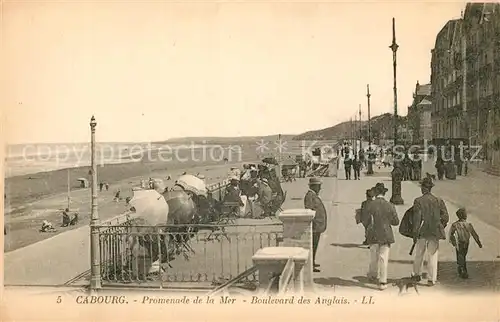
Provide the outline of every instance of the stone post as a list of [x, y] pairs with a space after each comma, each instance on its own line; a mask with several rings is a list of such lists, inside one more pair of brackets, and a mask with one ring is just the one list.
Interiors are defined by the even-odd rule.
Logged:
[[303, 272], [304, 276], [304, 287], [307, 289], [312, 289], [313, 285], [313, 280], [312, 237], [312, 221], [315, 215], [315, 211], [307, 209], [288, 209], [280, 213], [278, 217], [283, 223], [283, 241], [279, 246], [288, 247], [301, 247], [309, 251], [308, 258], [304, 266]]
[[259, 273], [259, 287], [261, 291], [265, 290], [268, 286], [273, 276], [281, 274], [288, 260], [292, 259], [295, 263], [293, 286], [295, 292], [302, 292], [304, 289], [304, 273], [305, 265], [308, 260], [310, 251], [307, 250], [301, 247], [267, 247], [258, 250], [252, 258], [254, 265], [257, 266]]

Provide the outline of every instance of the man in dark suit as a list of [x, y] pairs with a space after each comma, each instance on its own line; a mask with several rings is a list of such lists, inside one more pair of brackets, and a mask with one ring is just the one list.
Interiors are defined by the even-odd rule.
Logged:
[[[372, 201], [373, 201], [374, 194], [374, 190], [373, 189], [369, 189], [367, 190], [366, 191], [366, 200], [365, 200], [362, 202], [360, 210], [361, 212], [360, 221], [363, 216], [362, 213], [367, 210], [367, 205]], [[365, 231], [365, 240], [363, 241], [363, 245], [368, 245], [367, 236], [367, 226], [364, 226], [363, 224]]]
[[351, 178], [351, 176], [352, 160], [350, 156], [351, 155], [346, 154], [345, 153], [346, 157], [344, 157], [344, 165], [346, 180], [350, 180]]
[[354, 180], [360, 180], [360, 172], [362, 164], [361, 162], [355, 154], [353, 161], [352, 159], [352, 165], [354, 172]]
[[362, 223], [367, 229], [367, 241], [370, 246], [370, 261], [368, 274], [368, 278], [373, 281], [378, 281], [380, 290], [387, 289], [387, 272], [390, 248], [390, 245], [394, 243], [394, 235], [391, 226], [395, 226], [400, 225], [395, 206], [383, 198], [388, 190], [383, 183], [377, 183], [373, 190], [373, 194], [375, 195], [375, 199], [369, 202], [366, 207], [366, 210], [362, 212]]
[[322, 183], [320, 179], [312, 177], [309, 181], [309, 190], [306, 194], [304, 198], [304, 208], [313, 210], [316, 212], [313, 221], [312, 229], [313, 233], [312, 239], [313, 247], [313, 260], [314, 272], [319, 272], [321, 271], [317, 268], [321, 265], [315, 263], [316, 254], [321, 234], [326, 230], [327, 226], [327, 218], [326, 209], [319, 195], [321, 188]]
[[424, 256], [427, 252], [429, 260], [427, 267], [429, 276], [428, 284], [431, 286], [435, 285], [437, 278], [438, 255], [439, 239], [446, 239], [445, 233], [444, 229], [449, 221], [449, 217], [446, 206], [443, 200], [433, 195], [431, 191], [434, 185], [431, 178], [427, 177], [421, 181], [421, 189], [422, 195], [414, 200], [413, 210], [414, 214], [413, 221], [413, 236], [415, 247], [415, 257], [413, 267], [413, 275], [415, 280], [420, 281], [420, 277]]

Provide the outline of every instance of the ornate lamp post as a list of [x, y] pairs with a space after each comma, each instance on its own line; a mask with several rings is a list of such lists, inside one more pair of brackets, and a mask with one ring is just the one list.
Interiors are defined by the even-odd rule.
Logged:
[[358, 108], [359, 118], [359, 137], [360, 147], [360, 151], [363, 147], [362, 142], [363, 141], [362, 136], [362, 126], [361, 119], [362, 121], [361, 112], [361, 104], [359, 104], [359, 110]]
[[97, 124], [93, 115], [90, 121], [91, 135], [91, 179], [92, 183], [91, 188], [91, 213], [90, 228], [91, 236], [90, 244], [91, 266], [91, 273], [90, 286], [91, 290], [96, 290], [101, 288], [100, 261], [99, 236], [98, 226], [99, 218], [97, 206], [97, 175], [96, 152], [95, 129]]
[[283, 147], [282, 143], [281, 134], [278, 134], [278, 143], [277, 141], [278, 147], [278, 158], [277, 175], [278, 179], [281, 179], [282, 177], [282, 147]]
[[[397, 52], [398, 46], [396, 42], [395, 23], [395, 18], [392, 18], [392, 44], [388, 47], [392, 50], [393, 56], [393, 82], [394, 104], [394, 146], [393, 151], [394, 152], [397, 145], [398, 139], [398, 122], [397, 99]], [[390, 202], [396, 205], [401, 205], [405, 203], [401, 196], [401, 189], [402, 173], [399, 160], [396, 160], [396, 156], [393, 153], [394, 157], [394, 168], [391, 174], [392, 178], [392, 194]]]
[[354, 155], [356, 155], [358, 154], [357, 135], [357, 126], [358, 122], [356, 112], [354, 115], [353, 138], [354, 138]]
[[354, 144], [353, 137], [353, 121], [351, 116], [350, 121], [350, 140], [351, 148], [353, 149]]
[[369, 84], [367, 84], [367, 95], [368, 119], [368, 160], [367, 164], [368, 168], [367, 171], [367, 175], [373, 175], [373, 166], [374, 158], [376, 157], [371, 145], [371, 114], [370, 99], [371, 95], [369, 89]]
[[391, 46], [389, 46], [393, 53], [393, 84], [394, 106], [394, 145], [397, 145], [398, 137], [398, 121], [397, 98], [397, 51], [399, 46], [398, 46], [396, 42], [395, 27], [395, 18], [393, 18], [392, 21], [392, 25], [393, 37]]

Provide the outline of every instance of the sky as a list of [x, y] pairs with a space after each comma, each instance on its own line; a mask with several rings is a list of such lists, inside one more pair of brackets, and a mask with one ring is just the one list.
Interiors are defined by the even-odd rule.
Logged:
[[267, 2], [226, 2], [66, 1], [7, 2], [3, 3], [2, 40], [4, 92], [2, 96], [4, 131], [7, 143], [84, 142], [90, 139], [89, 121], [92, 114], [97, 118], [97, 141], [153, 141], [186, 136], [249, 136], [281, 133], [292, 134], [329, 127], [355, 116], [361, 103], [363, 120], [367, 117], [366, 85], [370, 84], [372, 115], [393, 111], [393, 77], [391, 44], [392, 38], [392, 17], [396, 18], [399, 114], [406, 115], [417, 80], [422, 84], [429, 82], [431, 53], [437, 34], [449, 19], [458, 18], [466, 4], [459, 2]]

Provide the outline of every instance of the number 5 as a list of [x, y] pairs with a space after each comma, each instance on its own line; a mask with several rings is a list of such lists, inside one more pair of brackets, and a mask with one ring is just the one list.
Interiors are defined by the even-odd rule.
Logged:
[[62, 300], [61, 296], [58, 296], [57, 299], [56, 303], [61, 303], [62, 301]]

